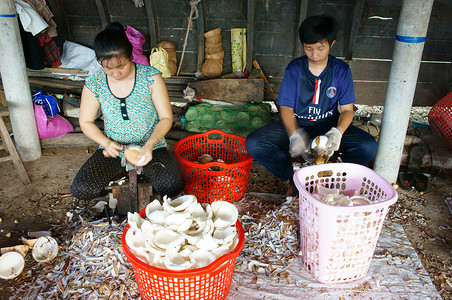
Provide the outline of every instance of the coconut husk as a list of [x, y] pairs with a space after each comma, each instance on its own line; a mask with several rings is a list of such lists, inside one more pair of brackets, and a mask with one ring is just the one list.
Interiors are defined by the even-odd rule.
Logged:
[[202, 67], [202, 74], [207, 77], [212, 78], [220, 76], [222, 72], [223, 68], [223, 66], [220, 60], [208, 59], [206, 59]]

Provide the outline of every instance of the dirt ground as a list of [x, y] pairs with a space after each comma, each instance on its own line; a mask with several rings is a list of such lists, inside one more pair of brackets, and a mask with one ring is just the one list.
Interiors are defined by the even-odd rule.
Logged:
[[[97, 147], [90, 146], [88, 147], [54, 148], [43, 149], [42, 157], [34, 162], [24, 163], [32, 184], [23, 186], [11, 163], [7, 162], [1, 163], [0, 192], [0, 246], [5, 247], [20, 244], [20, 238], [30, 232], [45, 230], [51, 230], [53, 224], [61, 224], [66, 222], [67, 212], [84, 209], [75, 203], [70, 193], [70, 185], [78, 169]], [[401, 223], [441, 296], [445, 299], [452, 299], [452, 217], [445, 200], [452, 198], [452, 177], [451, 170], [440, 170], [435, 172], [441, 176], [430, 176], [430, 182], [427, 191], [422, 195], [416, 191], [406, 191], [399, 189], [399, 201], [391, 208], [388, 218]], [[249, 192], [262, 192], [280, 194], [282, 199], [288, 186], [277, 179], [258, 163], [253, 162], [248, 189]], [[11, 282], [0, 279], [0, 298], [6, 299], [14, 287]]]

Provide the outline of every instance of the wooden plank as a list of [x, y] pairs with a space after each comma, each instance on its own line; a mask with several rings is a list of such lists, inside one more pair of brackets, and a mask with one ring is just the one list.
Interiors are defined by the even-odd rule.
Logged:
[[106, 1], [107, 0], [95, 0], [96, 5], [99, 13], [100, 18], [101, 18], [102, 26], [104, 29], [107, 24], [111, 23], [111, 20], [108, 5]]
[[42, 149], [43, 148], [59, 147], [82, 146], [92, 146], [99, 145], [92, 141], [88, 138], [82, 133], [70, 133], [57, 138], [41, 139], [40, 140]]
[[[369, 81], [388, 81], [392, 62], [389, 60], [385, 61], [369, 60], [354, 60], [347, 62], [350, 66], [354, 80]], [[438, 83], [447, 81], [448, 69], [451, 65], [450, 63], [421, 62], [420, 68], [417, 80], [419, 82], [436, 82]]]
[[202, 66], [204, 59], [204, 38], [205, 24], [204, 5], [204, 1], [202, 1], [198, 3], [198, 9], [197, 30], [198, 54], [197, 59], [197, 64], [195, 76], [200, 75], [198, 77], [202, 76]]
[[355, 3], [353, 15], [351, 28], [348, 42], [348, 46], [346, 52], [345, 59], [350, 60], [352, 59], [353, 55], [353, 51], [355, 46], [359, 28], [364, 8], [364, 1], [366, 0], [356, 0]]
[[64, 40], [69, 40], [73, 39], [73, 37], [71, 33], [67, 19], [66, 14], [61, 4], [61, 0], [48, 0], [49, 7], [54, 15], [55, 21], [56, 25], [57, 23], [57, 28], [59, 36]]
[[189, 83], [189, 86], [195, 89], [197, 95], [204, 99], [230, 101], [248, 101], [261, 102], [263, 101], [264, 83], [262, 79], [213, 79], [209, 80], [197, 81]]
[[[300, 6], [298, 23], [297, 31], [301, 25], [302, 22], [306, 19], [307, 15], [308, 4], [309, 0], [302, 0]], [[301, 42], [299, 38], [299, 34], [296, 34], [295, 37], [295, 45], [296, 45], [294, 54], [296, 58], [297, 57], [300, 57], [302, 54], [302, 46]]]
[[158, 26], [156, 12], [154, 0], [144, 0], [147, 17], [149, 26], [150, 37], [149, 42], [150, 40], [150, 46], [153, 47], [157, 44], [159, 39], [158, 30]]
[[[354, 82], [354, 86], [357, 104], [362, 104], [374, 106], [383, 106], [385, 101], [388, 82]], [[432, 106], [447, 94], [447, 83], [417, 83], [413, 102], [413, 106]]]
[[250, 74], [252, 70], [252, 62], [254, 54], [254, 40], [255, 18], [255, 0], [248, 0], [247, 13], [247, 43], [246, 47], [247, 51], [246, 60], [246, 72], [247, 70]]

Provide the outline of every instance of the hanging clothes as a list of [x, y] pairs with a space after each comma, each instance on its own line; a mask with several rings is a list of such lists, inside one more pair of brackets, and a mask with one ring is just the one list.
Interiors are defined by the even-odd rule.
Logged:
[[53, 14], [47, 5], [45, 0], [22, 0], [31, 6], [45, 21], [49, 26], [44, 30], [44, 31], [48, 33], [49, 37], [55, 38], [58, 34], [56, 28], [57, 26], [53, 19]]
[[16, 8], [17, 13], [19, 14], [19, 18], [24, 30], [28, 32], [31, 32], [33, 36], [39, 33], [48, 27], [48, 25], [40, 15], [28, 4], [21, 0], [14, 0]]
[[41, 32], [36, 36], [43, 51], [44, 58], [44, 62], [49, 64], [54, 68], [60, 67], [62, 63], [61, 60], [61, 55], [59, 49], [56, 44], [54, 40], [49, 36], [47, 32]]
[[18, 22], [23, 49], [26, 66], [27, 68], [35, 70], [40, 70], [45, 68], [44, 61], [44, 56], [38, 40], [36, 36], [33, 36], [30, 32], [26, 32], [23, 27], [21, 22]]

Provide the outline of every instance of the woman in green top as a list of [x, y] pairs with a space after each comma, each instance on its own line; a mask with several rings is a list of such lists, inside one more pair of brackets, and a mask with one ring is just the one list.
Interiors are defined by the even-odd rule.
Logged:
[[[147, 182], [151, 183], [154, 189], [159, 195], [177, 196], [183, 190], [183, 183], [177, 161], [174, 157], [168, 153], [164, 136], [171, 129], [173, 118], [171, 106], [165, 83], [159, 71], [152, 67], [133, 63], [132, 47], [121, 24], [115, 22], [106, 26], [104, 30], [97, 35], [94, 42], [94, 48], [97, 59], [101, 65], [103, 70], [95, 74], [88, 76], [83, 87], [79, 120], [81, 129], [87, 137], [100, 145], [99, 149], [88, 159], [75, 176], [72, 186], [71, 191], [75, 198], [82, 200], [89, 200], [106, 194], [105, 188], [113, 179], [124, 171], [121, 161], [125, 146], [131, 144], [138, 145], [142, 147], [137, 157], [140, 163], [136, 165], [144, 168], [142, 174]], [[94, 122], [100, 107], [104, 117], [104, 133], [99, 129]]]

